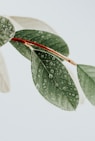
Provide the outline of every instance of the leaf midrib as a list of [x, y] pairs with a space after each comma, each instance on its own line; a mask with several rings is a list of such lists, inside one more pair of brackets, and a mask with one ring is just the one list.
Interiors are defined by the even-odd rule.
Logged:
[[[34, 52], [39, 59], [41, 63], [44, 67], [49, 76], [49, 72], [45, 65], [44, 65], [43, 61], [40, 59], [40, 57], [38, 57], [38, 55], [35, 53], [35, 51]], [[73, 103], [71, 102], [68, 96], [65, 95], [71, 105], [72, 105], [72, 106], [75, 109], [75, 107], [74, 107]], [[54, 78], [52, 78], [55, 83], [57, 83], [56, 80], [54, 80]], [[64, 90], [61, 90], [61, 91], [64, 91], [65, 92]], [[59, 60], [60, 61], [60, 60]], [[59, 87], [58, 87], [59, 88]], [[60, 89], [59, 90], [60, 90]], [[64, 96], [64, 95], [63, 95]]]

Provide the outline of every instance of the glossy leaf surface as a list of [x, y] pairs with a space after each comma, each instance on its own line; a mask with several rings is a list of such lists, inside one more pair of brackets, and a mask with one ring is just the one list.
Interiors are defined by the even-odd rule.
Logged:
[[38, 90], [42, 95], [45, 99], [46, 99], [51, 103], [57, 106], [62, 109], [70, 111], [73, 110], [75, 110], [77, 106], [79, 101], [79, 97], [78, 92], [74, 83], [72, 79], [67, 70], [60, 60], [54, 56], [51, 55], [47, 53], [38, 51], [33, 51], [32, 54], [32, 74], [34, 82]]

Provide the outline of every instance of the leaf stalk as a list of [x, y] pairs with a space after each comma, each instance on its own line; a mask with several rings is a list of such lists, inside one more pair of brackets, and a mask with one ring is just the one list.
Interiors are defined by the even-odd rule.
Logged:
[[44, 50], [45, 50], [50, 53], [64, 60], [65, 60], [70, 63], [76, 66], [77, 65], [74, 61], [69, 58], [54, 50], [44, 45], [40, 44], [36, 42], [31, 41], [22, 39], [20, 38], [12, 38], [12, 41], [16, 41], [20, 42], [24, 44], [28, 47], [32, 49], [32, 45], [34, 45]]

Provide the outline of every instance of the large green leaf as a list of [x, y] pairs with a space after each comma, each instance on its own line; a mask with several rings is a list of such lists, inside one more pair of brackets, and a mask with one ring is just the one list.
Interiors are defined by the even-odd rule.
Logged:
[[[69, 53], [69, 50], [67, 45], [64, 40], [60, 37], [54, 34], [43, 31], [35, 30], [20, 30], [22, 31], [17, 31], [15, 35], [16, 38], [20, 38], [25, 39], [27, 40], [36, 42], [47, 46], [61, 53], [62, 55], [63, 53], [66, 57]], [[31, 60], [31, 50], [23, 44], [17, 41], [11, 41], [12, 45], [24, 56], [30, 60]]]
[[65, 67], [58, 58], [55, 58], [55, 56], [53, 56], [44, 52], [37, 51], [33, 51], [32, 54], [32, 73], [33, 79], [35, 84], [37, 88], [44, 98], [48, 100], [51, 103], [61, 108], [61, 109], [68, 110], [68, 111], [75, 110], [78, 104], [79, 100], [79, 96], [77, 90], [73, 81], [66, 68]]
[[4, 45], [6, 43], [13, 37], [15, 33], [14, 26], [12, 24], [7, 18], [0, 16], [0, 46]]
[[80, 65], [77, 65], [77, 69], [79, 81], [82, 88], [88, 100], [94, 105], [95, 105], [95, 67], [94, 66], [82, 65], [78, 64]]

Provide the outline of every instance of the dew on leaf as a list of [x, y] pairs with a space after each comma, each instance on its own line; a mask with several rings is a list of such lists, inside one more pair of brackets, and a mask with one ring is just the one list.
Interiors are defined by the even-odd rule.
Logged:
[[68, 88], [65, 86], [61, 89], [66, 90]]
[[62, 70], [60, 68], [59, 71], [60, 75], [62, 72]]
[[71, 96], [71, 93], [68, 94]]
[[54, 73], [54, 70], [52, 69], [49, 71], [52, 73]]
[[51, 60], [50, 65], [53, 66], [53, 62]]
[[39, 55], [42, 53], [38, 52], [38, 56]]
[[72, 85], [72, 83], [70, 82], [67, 84]]
[[40, 86], [37, 82], [36, 86], [39, 90]]
[[57, 83], [55, 83], [55, 86], [58, 87], [60, 85]]
[[47, 79], [44, 79], [44, 83], [48, 82], [47, 81]]
[[45, 55], [46, 58], [48, 56], [46, 52]]
[[44, 38], [43, 34], [41, 37], [42, 38]]
[[39, 74], [41, 71], [41, 69], [38, 69]]
[[47, 88], [46, 85], [43, 85], [43, 88], [46, 89]]
[[50, 61], [48, 60], [44, 60], [48, 63]]
[[80, 96], [76, 95], [76, 99], [80, 98], [78, 97]]
[[75, 96], [74, 92], [73, 94], [72, 92], [72, 96]]
[[40, 75], [38, 73], [38, 78], [40, 78]]
[[50, 80], [51, 79], [53, 78], [53, 74], [50, 73], [49, 76]]
[[61, 84], [64, 84], [63, 80], [62, 79]]
[[52, 57], [52, 59], [54, 62], [56, 58], [54, 57]]
[[43, 34], [43, 31], [39, 30], [38, 34], [39, 32], [39, 34]]
[[67, 78], [67, 75], [65, 73], [64, 78]]
[[74, 87], [74, 91], [77, 91], [76, 87], [75, 89]]
[[43, 83], [43, 87], [45, 84], [46, 83]]

